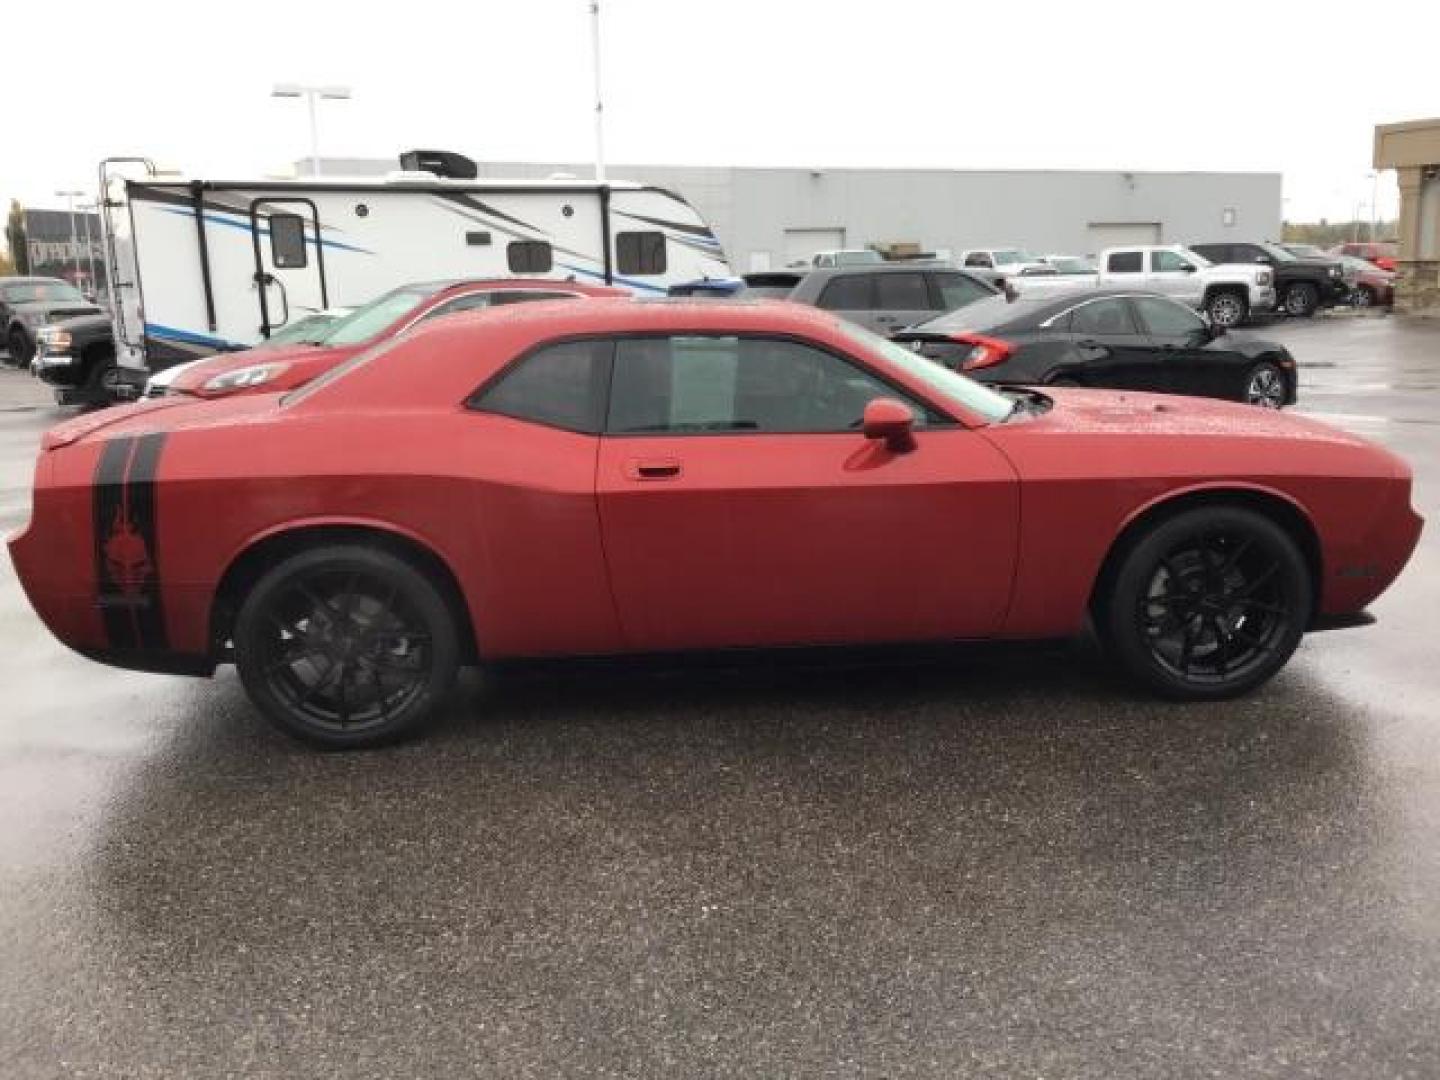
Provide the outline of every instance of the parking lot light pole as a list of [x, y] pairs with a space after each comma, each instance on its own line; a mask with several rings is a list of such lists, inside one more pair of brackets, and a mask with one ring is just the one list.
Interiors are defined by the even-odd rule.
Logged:
[[71, 258], [74, 275], [78, 279], [81, 273], [79, 261], [78, 242], [75, 214], [75, 198], [83, 198], [86, 192], [78, 190], [62, 190], [54, 192], [57, 196], [66, 198], [70, 222], [71, 242]]
[[307, 103], [310, 143], [310, 157], [313, 175], [317, 176], [321, 173], [318, 143], [318, 128], [316, 103], [317, 99], [334, 100], [349, 100], [353, 94], [349, 87], [332, 85], [312, 86], [291, 83], [275, 84], [272, 90], [271, 96], [281, 98], [305, 98]]
[[1378, 212], [1378, 185], [1379, 169], [1370, 171], [1369, 177], [1371, 181], [1371, 217], [1369, 241], [1374, 244], [1377, 240]]
[[595, 180], [597, 184], [604, 184], [606, 179], [603, 139], [603, 108], [601, 70], [600, 9], [599, 0], [590, 0], [589, 8], [591, 17], [593, 66], [595, 106]]
[[92, 212], [98, 210], [98, 204], [81, 204], [77, 207], [83, 214], [88, 272], [92, 298], [98, 295], [98, 291], [95, 271], [94, 249], [89, 218]]

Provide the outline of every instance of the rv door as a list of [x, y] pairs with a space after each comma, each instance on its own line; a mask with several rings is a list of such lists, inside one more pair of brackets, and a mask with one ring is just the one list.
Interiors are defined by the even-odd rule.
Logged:
[[249, 208], [255, 261], [254, 285], [258, 297], [261, 336], [265, 338], [292, 320], [329, 307], [318, 213], [315, 203], [307, 198], [277, 198], [254, 199]]

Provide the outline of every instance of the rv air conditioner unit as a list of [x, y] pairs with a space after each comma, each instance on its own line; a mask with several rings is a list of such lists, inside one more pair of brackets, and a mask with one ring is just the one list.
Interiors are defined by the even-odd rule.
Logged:
[[478, 178], [478, 168], [473, 161], [457, 153], [437, 150], [414, 150], [400, 154], [399, 160], [402, 170], [409, 172], [427, 172], [439, 177], [468, 180]]

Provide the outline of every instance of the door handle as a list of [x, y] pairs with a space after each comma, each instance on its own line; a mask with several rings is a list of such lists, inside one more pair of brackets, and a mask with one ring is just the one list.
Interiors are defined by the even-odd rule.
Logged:
[[640, 481], [674, 479], [682, 474], [682, 465], [677, 459], [637, 459], [626, 462], [624, 472], [627, 478]]

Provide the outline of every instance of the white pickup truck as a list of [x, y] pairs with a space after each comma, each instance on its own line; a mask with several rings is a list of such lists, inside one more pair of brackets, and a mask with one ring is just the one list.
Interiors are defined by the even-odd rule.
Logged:
[[1102, 251], [1096, 274], [1027, 275], [1008, 278], [1008, 287], [1021, 294], [1089, 287], [1128, 287], [1165, 294], [1206, 312], [1216, 327], [1233, 327], [1244, 321], [1252, 311], [1273, 309], [1276, 299], [1273, 270], [1257, 264], [1214, 264], [1183, 246], [1143, 246], [1114, 247]]

